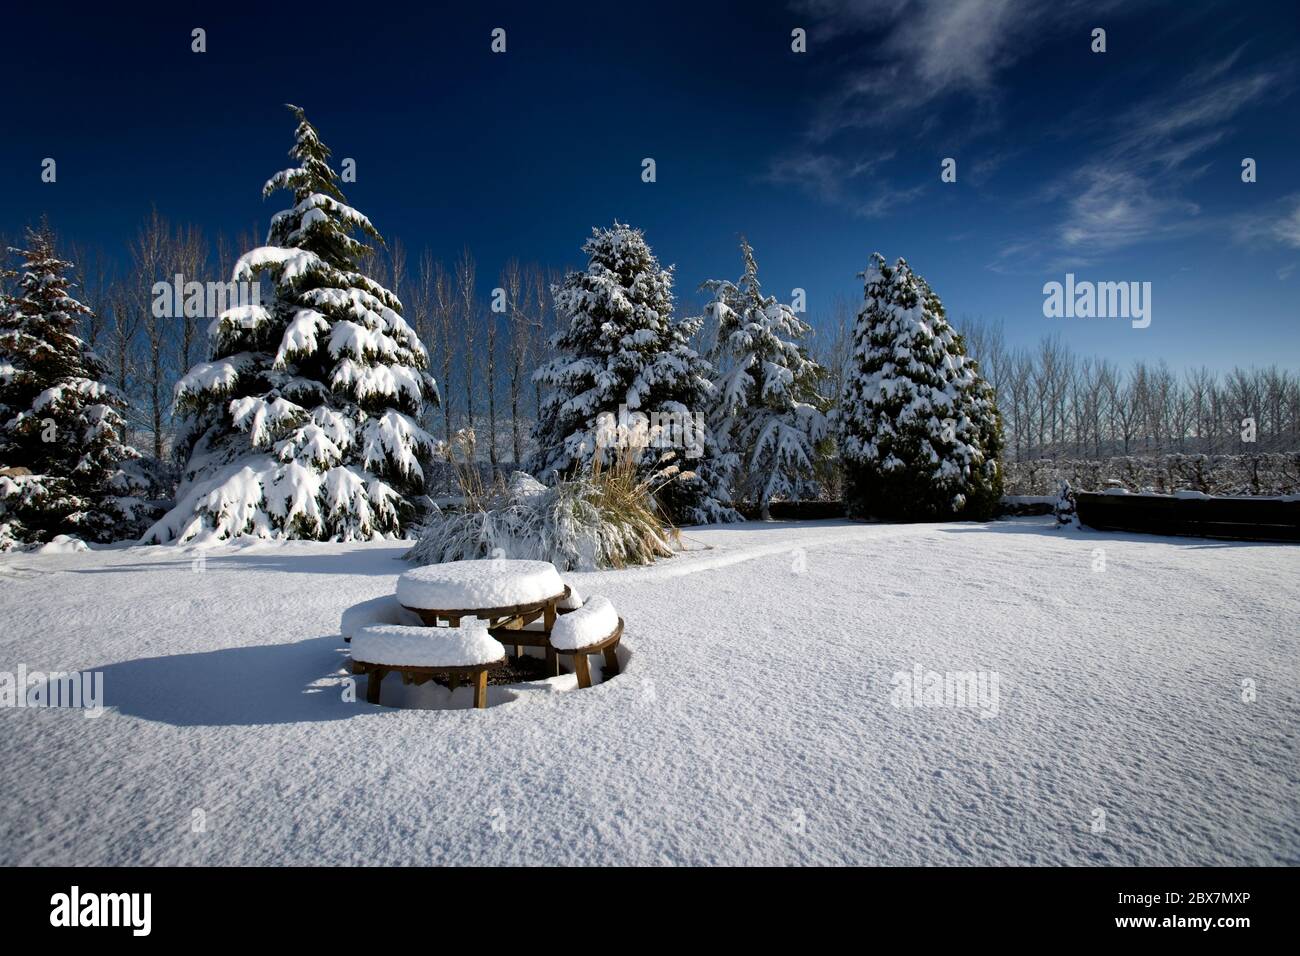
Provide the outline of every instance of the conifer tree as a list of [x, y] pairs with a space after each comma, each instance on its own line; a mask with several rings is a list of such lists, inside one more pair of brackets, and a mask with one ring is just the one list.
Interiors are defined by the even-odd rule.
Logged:
[[677, 522], [698, 523], [735, 520], [740, 516], [726, 504], [714, 463], [719, 452], [706, 423], [706, 406], [711, 388], [711, 367], [688, 343], [699, 328], [700, 320], [674, 316], [673, 268], [662, 268], [639, 230], [617, 222], [609, 229], [594, 228], [582, 251], [590, 257], [586, 270], [569, 273], [553, 291], [557, 314], [568, 323], [549, 343], [558, 355], [538, 369], [533, 378], [547, 388], [534, 433], [536, 451], [529, 466], [542, 481], [555, 482], [588, 465], [599, 448], [605, 462], [619, 454], [598, 433], [601, 419], [621, 421], [632, 415], [674, 422], [691, 432], [686, 443], [677, 441], [657, 430], [640, 460], [641, 468], [665, 475], [659, 497], [666, 512]]
[[891, 268], [877, 252], [864, 272], [865, 298], [855, 326], [852, 361], [838, 412], [840, 452], [845, 474], [847, 508], [852, 515], [901, 520], [985, 519], [992, 516], [1001, 496], [1001, 423], [991, 387], [983, 380], [974, 361], [967, 356], [962, 338], [948, 324], [941, 300], [902, 258]]
[[122, 443], [124, 399], [102, 380], [106, 369], [76, 332], [80, 321], [92, 311], [70, 294], [72, 284], [66, 275], [73, 265], [57, 257], [54, 233], [46, 221], [26, 233], [26, 250], [10, 249], [23, 260], [19, 271], [6, 274], [17, 281], [14, 293], [0, 298], [0, 551], [22, 544], [45, 542], [61, 534], [101, 543], [140, 532], [140, 524], [149, 517], [149, 485], [135, 450]]
[[737, 499], [758, 504], [766, 519], [771, 500], [815, 495], [818, 487], [814, 476], [817, 443], [826, 437], [825, 401], [816, 390], [822, 371], [798, 342], [812, 330], [789, 306], [762, 292], [752, 248], [742, 236], [741, 244], [744, 272], [739, 281], [713, 280], [703, 286], [713, 294], [705, 316], [715, 324], [716, 338], [709, 360], [722, 372], [715, 382], [710, 420], [723, 455], [721, 461]]
[[424, 468], [437, 450], [437, 442], [419, 426], [421, 410], [438, 396], [424, 347], [403, 317], [399, 298], [358, 270], [368, 245], [358, 235], [383, 242], [370, 220], [345, 202], [329, 160], [330, 152], [300, 108], [289, 106], [298, 120], [292, 156], [297, 165], [273, 175], [262, 190], [267, 197], [281, 188], [292, 193], [294, 205], [272, 217], [266, 246], [246, 252], [234, 266], [233, 282], [257, 285], [250, 301], [224, 311], [211, 326], [212, 360], [195, 365], [177, 386], [177, 410], [186, 416], [183, 446], [190, 453], [176, 507], [147, 533], [146, 541], [253, 536], [353, 540], [397, 535], [417, 517], [413, 499], [423, 491]]

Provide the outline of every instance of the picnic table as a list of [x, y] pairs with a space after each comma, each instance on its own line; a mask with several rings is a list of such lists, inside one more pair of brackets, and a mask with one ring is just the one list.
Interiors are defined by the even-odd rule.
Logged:
[[[544, 649], [547, 676], [559, 675], [559, 655], [573, 655], [580, 688], [592, 686], [586, 655], [604, 654], [607, 673], [618, 673], [615, 651], [624, 626], [607, 600], [599, 597], [584, 606], [550, 562], [530, 560], [478, 559], [423, 566], [400, 575], [393, 610], [420, 621], [422, 627], [406, 622], [379, 623], [361, 628], [353, 641], [352, 672], [368, 674], [367, 701], [378, 704], [380, 684], [387, 673], [398, 672], [405, 683], [421, 684], [437, 676], [445, 678], [453, 689], [466, 679], [474, 685], [474, 707], [485, 708], [488, 671], [505, 664], [505, 645], [513, 645], [516, 658], [522, 656], [524, 646]], [[575, 611], [564, 620], [573, 626], [557, 628], [557, 615]]]
[[[397, 587], [397, 600], [408, 610], [418, 615], [427, 627], [459, 626], [462, 619], [471, 617], [487, 621], [490, 634], [504, 644], [513, 645], [516, 657], [521, 656], [523, 646], [545, 649], [548, 676], [558, 673], [558, 662], [549, 641], [560, 605], [571, 593], [551, 562], [528, 560], [488, 559], [458, 561], [416, 568], [401, 575]], [[540, 620], [541, 628], [525, 629]]]

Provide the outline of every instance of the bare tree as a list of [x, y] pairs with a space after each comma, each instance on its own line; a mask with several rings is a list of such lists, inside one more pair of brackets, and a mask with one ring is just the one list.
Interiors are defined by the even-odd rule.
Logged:
[[452, 383], [454, 357], [458, 350], [457, 310], [453, 279], [440, 261], [433, 264], [433, 310], [432, 315], [441, 363], [444, 430], [444, 441], [450, 444], [452, 437], [454, 394]]
[[[492, 480], [497, 481], [500, 472], [498, 459], [497, 436], [496, 390], [497, 380], [496, 358], [497, 354], [497, 341], [499, 326], [496, 305], [496, 294], [494, 291], [492, 307], [486, 312], [485, 374], [488, 408], [487, 425], [488, 429], [488, 451]], [[508, 313], [510, 307], [508, 303], [503, 303]]]
[[130, 306], [142, 316], [144, 354], [141, 364], [141, 378], [154, 457], [160, 461], [164, 454], [164, 427], [169, 405], [166, 383], [167, 365], [166, 341], [174, 320], [153, 307], [152, 285], [158, 281], [172, 282], [173, 275], [169, 270], [174, 254], [170, 227], [155, 207], [128, 247], [132, 262], [133, 279], [129, 284]]
[[[187, 281], [206, 281], [210, 278], [209, 267], [209, 251], [207, 241], [197, 227], [187, 226], [170, 236], [168, 243], [173, 274], [179, 274]], [[191, 310], [186, 309], [184, 314], [173, 318], [179, 329], [180, 337], [177, 349], [178, 368], [184, 372], [208, 353], [204, 341], [206, 323], [200, 324], [202, 319], [212, 320], [217, 316], [191, 314]]]
[[[103, 304], [104, 314], [103, 351], [108, 367], [109, 381], [122, 396], [131, 396], [134, 391], [137, 368], [137, 344], [144, 314], [137, 308], [137, 296], [126, 280], [116, 279], [111, 282], [104, 296]], [[131, 442], [132, 434], [140, 425], [139, 409], [135, 402], [130, 402], [125, 416], [123, 441]]]
[[[107, 298], [113, 278], [112, 266], [102, 248], [71, 244], [70, 249], [74, 269], [73, 280], [78, 290], [76, 297], [92, 309], [92, 313], [84, 317], [82, 336], [91, 348], [97, 351], [101, 346], [107, 320], [103, 314], [108, 306]], [[0, 238], [0, 258], [7, 247]]]
[[[419, 257], [415, 274], [409, 293], [409, 299], [404, 301], [407, 306], [407, 319], [431, 357], [431, 369], [437, 358], [438, 344], [436, 338], [437, 333], [434, 315], [435, 307], [435, 264], [430, 250], [425, 249]], [[447, 389], [445, 380], [439, 379], [439, 394]], [[426, 418], [424, 425], [429, 428], [432, 423]]]
[[456, 262], [456, 294], [464, 353], [461, 364], [466, 398], [465, 420], [467, 428], [472, 430], [474, 426], [474, 374], [477, 354], [476, 350], [478, 317], [478, 305], [476, 287], [476, 264], [467, 247]]
[[511, 426], [512, 454], [515, 468], [521, 468], [523, 452], [521, 412], [523, 388], [528, 360], [533, 350], [535, 304], [534, 299], [536, 292], [531, 270], [525, 271], [513, 257], [507, 262], [502, 275], [502, 287], [505, 291], [509, 309], [508, 324], [508, 346], [507, 379]]

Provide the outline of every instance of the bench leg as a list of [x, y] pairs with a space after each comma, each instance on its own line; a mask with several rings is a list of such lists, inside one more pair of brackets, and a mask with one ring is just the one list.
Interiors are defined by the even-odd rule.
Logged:
[[548, 644], [545, 649], [545, 676], [551, 677], [559, 675], [559, 665], [558, 656], [553, 646]]
[[577, 675], [579, 688], [590, 688], [592, 685], [590, 672], [586, 652], [579, 650], [574, 653], [574, 657], [575, 671]]
[[617, 644], [605, 648], [603, 651], [604, 663], [604, 672], [606, 677], [618, 676], [619, 668], [616, 652]]
[[383, 669], [377, 668], [372, 668], [369, 672], [367, 687], [367, 702], [373, 704], [380, 704], [380, 687], [382, 680], [386, 673]]
[[487, 700], [488, 673], [486, 669], [478, 671], [476, 676], [474, 694], [474, 706], [477, 710], [486, 708]]

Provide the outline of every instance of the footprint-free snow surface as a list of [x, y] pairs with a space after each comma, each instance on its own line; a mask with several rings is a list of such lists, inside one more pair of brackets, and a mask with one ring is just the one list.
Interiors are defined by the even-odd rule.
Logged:
[[[0, 864], [846, 863], [877, 864], [1300, 864], [1296, 735], [1300, 704], [1300, 547], [1055, 530], [1041, 518], [997, 523], [895, 526], [826, 522], [687, 529], [690, 552], [648, 568], [564, 576], [581, 591], [609, 596], [626, 624], [623, 674], [579, 691], [571, 674], [520, 690], [492, 687], [488, 710], [468, 710], [469, 691], [384, 683], [384, 707], [350, 699], [339, 615], [349, 605], [393, 591], [405, 546], [263, 543], [198, 552], [162, 547], [0, 556], [0, 671], [101, 671], [107, 710], [94, 720], [73, 709], [0, 708]], [[926, 696], [934, 681], [965, 674], [970, 695]]]

